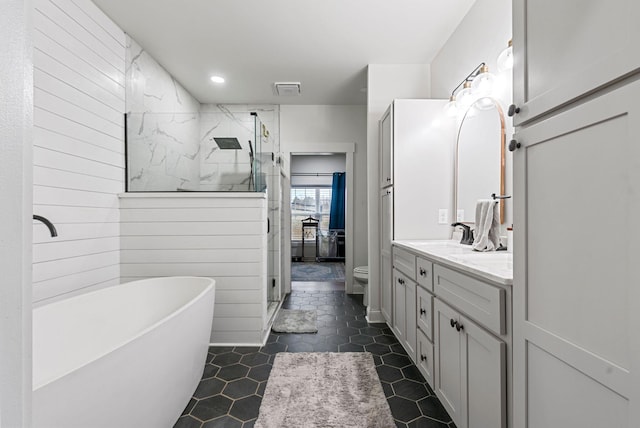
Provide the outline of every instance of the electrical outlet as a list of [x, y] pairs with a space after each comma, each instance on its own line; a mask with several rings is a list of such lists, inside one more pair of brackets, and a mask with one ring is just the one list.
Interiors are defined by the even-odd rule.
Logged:
[[464, 222], [464, 210], [462, 209], [458, 209], [457, 212], [456, 218], [456, 222]]
[[448, 209], [439, 209], [439, 213], [438, 222], [440, 224], [448, 224]]

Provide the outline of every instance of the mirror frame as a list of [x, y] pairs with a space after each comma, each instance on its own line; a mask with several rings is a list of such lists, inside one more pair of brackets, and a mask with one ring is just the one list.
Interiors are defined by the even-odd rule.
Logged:
[[[505, 195], [506, 148], [506, 128], [504, 111], [499, 101], [492, 97], [482, 97], [490, 99], [498, 111], [500, 122], [500, 172], [499, 170], [500, 184], [499, 195]], [[455, 150], [454, 181], [454, 218], [457, 218], [458, 200], [459, 176], [459, 167], [458, 158], [460, 139], [460, 132], [465, 119], [470, 111], [478, 101], [477, 99], [465, 112], [458, 127]], [[506, 199], [500, 199], [500, 224], [504, 224], [505, 220], [505, 211]]]

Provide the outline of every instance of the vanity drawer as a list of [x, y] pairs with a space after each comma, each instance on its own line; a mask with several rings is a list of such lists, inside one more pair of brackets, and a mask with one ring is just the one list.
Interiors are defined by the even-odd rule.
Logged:
[[413, 254], [394, 245], [393, 250], [393, 267], [395, 268], [404, 274], [410, 279], [414, 281], [416, 280], [416, 256]]
[[417, 335], [417, 347], [416, 364], [419, 370], [423, 375], [432, 389], [434, 386], [434, 353], [433, 344], [424, 334], [421, 330], [418, 330]]
[[416, 257], [416, 277], [418, 284], [430, 291], [433, 292], [433, 264], [431, 261], [424, 259], [420, 257]]
[[417, 287], [417, 298], [416, 302], [417, 310], [417, 325], [430, 340], [433, 340], [433, 296], [427, 291], [420, 287]]
[[434, 290], [437, 297], [455, 307], [484, 326], [497, 334], [505, 334], [505, 290], [435, 264], [434, 269]]

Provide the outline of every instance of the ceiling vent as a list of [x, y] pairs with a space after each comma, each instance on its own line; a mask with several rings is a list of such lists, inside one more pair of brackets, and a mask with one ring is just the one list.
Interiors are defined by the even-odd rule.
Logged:
[[301, 82], [274, 82], [274, 94], [278, 96], [296, 96], [300, 95], [301, 91]]

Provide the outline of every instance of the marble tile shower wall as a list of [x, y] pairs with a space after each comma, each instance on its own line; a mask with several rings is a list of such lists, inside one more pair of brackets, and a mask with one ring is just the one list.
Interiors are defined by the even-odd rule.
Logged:
[[[262, 148], [263, 153], [279, 153], [279, 105], [239, 105], [201, 104], [131, 37], [127, 36], [126, 57], [126, 111], [131, 113], [128, 118], [128, 141], [129, 191], [174, 191], [178, 189], [208, 191], [246, 191], [249, 187], [250, 164], [248, 142], [252, 141], [255, 150], [254, 118], [248, 113], [255, 110], [271, 134], [269, 140]], [[243, 151], [219, 150], [212, 137], [237, 137], [243, 147]], [[260, 170], [267, 175], [274, 174], [267, 165]]]
[[128, 131], [129, 191], [176, 191], [179, 187], [198, 191], [200, 178], [200, 147], [199, 143], [200, 127], [200, 103], [169, 74], [166, 70], [133, 39], [127, 35], [126, 56], [126, 111], [130, 113], [127, 126]]
[[[252, 142], [254, 151], [260, 149], [263, 155], [256, 156], [262, 176], [258, 178], [261, 183], [272, 184], [266, 178], [274, 173], [271, 169], [271, 153], [279, 153], [279, 105], [241, 105], [203, 104], [200, 108], [200, 122], [201, 132], [200, 145], [201, 149], [200, 178], [200, 190], [213, 191], [247, 191], [249, 182], [250, 164], [248, 141]], [[219, 150], [213, 139], [215, 137], [237, 137], [244, 151]], [[259, 118], [268, 130], [270, 135], [268, 139], [263, 139], [261, 147], [257, 146], [254, 131], [254, 117], [249, 114], [254, 111], [258, 113]]]

